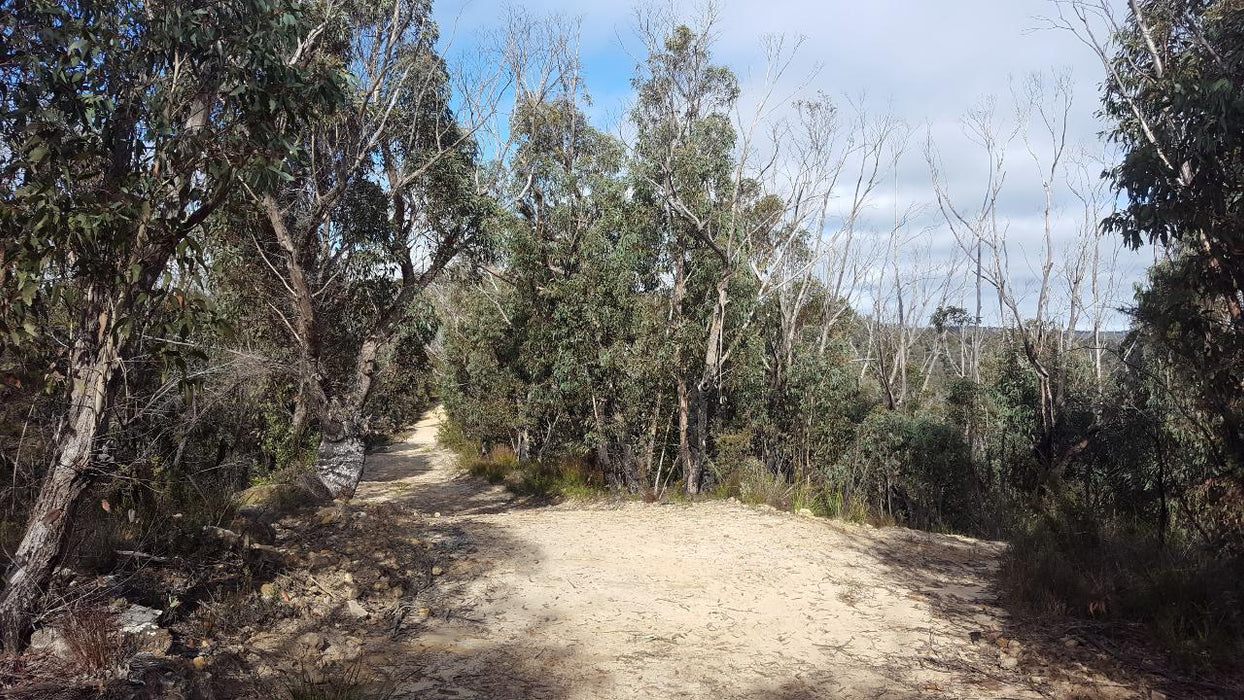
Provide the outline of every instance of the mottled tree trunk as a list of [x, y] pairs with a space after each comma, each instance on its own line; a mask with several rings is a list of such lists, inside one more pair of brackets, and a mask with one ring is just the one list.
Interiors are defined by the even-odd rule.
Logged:
[[355, 366], [352, 388], [347, 394], [332, 399], [321, 424], [321, 440], [316, 463], [316, 474], [334, 498], [348, 498], [352, 497], [362, 476], [365, 458], [365, 437], [367, 428], [363, 410], [371, 389], [374, 374], [377, 369], [380, 351], [385, 339], [382, 332], [371, 333], [361, 344]]
[[323, 421], [321, 439], [317, 455], [316, 468], [317, 476], [334, 498], [349, 498], [353, 495], [361, 478], [365, 457], [364, 432], [358, 422], [358, 412], [347, 409], [342, 417], [330, 418]]
[[643, 458], [639, 461], [638, 476], [641, 490], [647, 490], [650, 485], [650, 479], [655, 457], [656, 439], [660, 419], [662, 396], [658, 393], [652, 412], [652, 417], [647, 428]]
[[74, 509], [94, 476], [90, 466], [94, 442], [102, 423], [119, 354], [115, 339], [104, 329], [98, 342], [80, 341], [71, 362], [70, 408], [62, 420], [52, 463], [30, 515], [25, 533], [14, 554], [6, 574], [6, 586], [0, 598], [0, 630], [6, 650], [16, 651], [24, 646], [54, 570], [62, 556], [72, 521]]

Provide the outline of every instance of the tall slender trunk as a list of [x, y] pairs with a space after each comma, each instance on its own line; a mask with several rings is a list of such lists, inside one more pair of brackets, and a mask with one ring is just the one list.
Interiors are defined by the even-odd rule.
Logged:
[[689, 431], [690, 425], [690, 398], [688, 386], [685, 378], [680, 377], [677, 384], [679, 440], [679, 459], [683, 468], [687, 492], [693, 495], [698, 493], [698, 465], [693, 458], [691, 448]]
[[70, 361], [71, 389], [68, 398], [70, 407], [61, 420], [53, 459], [29, 518], [25, 533], [13, 556], [6, 575], [6, 586], [0, 598], [0, 630], [6, 650], [15, 651], [23, 647], [53, 572], [63, 554], [76, 506], [95, 476], [90, 464], [95, 439], [102, 426], [113, 387], [113, 376], [121, 358], [118, 343], [111, 331], [117, 308], [115, 302], [93, 317], [98, 320], [95, 337], [80, 340]]
[[704, 467], [707, 460], [707, 397], [705, 391], [699, 386], [692, 387], [691, 402], [695, 417], [694, 436], [691, 453], [692, 467], [688, 476], [687, 489], [688, 494], [693, 495], [700, 493], [702, 486]]
[[659, 392], [653, 406], [652, 416], [647, 427], [643, 458], [639, 461], [639, 481], [641, 490], [648, 490], [655, 457], [656, 440], [661, 414], [662, 396]]
[[694, 412], [694, 439], [690, 452], [691, 467], [687, 473], [687, 493], [692, 496], [701, 491], [704, 466], [707, 462], [708, 448], [708, 401], [712, 391], [718, 387], [721, 363], [723, 358], [723, 341], [726, 311], [729, 300], [729, 274], [723, 274], [716, 284], [717, 299], [710, 319], [701, 376], [690, 395], [690, 407]]

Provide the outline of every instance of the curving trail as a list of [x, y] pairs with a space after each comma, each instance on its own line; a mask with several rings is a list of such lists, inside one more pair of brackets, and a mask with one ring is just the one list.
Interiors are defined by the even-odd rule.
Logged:
[[405, 441], [369, 457], [358, 500], [390, 502], [415, 510], [443, 569], [414, 633], [372, 648], [369, 662], [403, 678], [397, 698], [939, 698], [1149, 697], [1064, 656], [1062, 644], [1030, 642], [1011, 628], [989, 585], [1002, 544], [894, 528], [882, 529], [797, 516], [728, 502], [665, 505], [619, 502], [533, 507], [511, 497], [505, 490], [462, 475], [435, 439], [440, 413], [431, 412]]

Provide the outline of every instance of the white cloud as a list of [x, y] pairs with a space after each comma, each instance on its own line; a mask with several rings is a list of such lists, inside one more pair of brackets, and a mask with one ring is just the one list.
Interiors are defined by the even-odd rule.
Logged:
[[[1069, 117], [1069, 140], [1101, 151], [1099, 134], [1106, 127], [1096, 119], [1102, 70], [1095, 56], [1068, 33], [1042, 28], [1041, 15], [1054, 12], [1050, 0], [830, 0], [732, 0], [721, 4], [716, 59], [737, 71], [744, 90], [743, 106], [752, 104], [765, 76], [761, 40], [766, 33], [803, 37], [804, 42], [784, 81], [788, 91], [815, 73], [806, 91], [856, 97], [864, 94], [870, 112], [889, 111], [914, 130], [906, 154], [897, 167], [897, 193], [893, 177], [879, 190], [868, 217], [886, 222], [895, 204], [921, 206], [925, 214], [912, 223], [916, 230], [928, 230], [934, 254], [953, 255], [958, 247], [940, 220], [923, 151], [926, 132], [936, 143], [950, 192], [967, 206], [982, 196], [988, 166], [982, 150], [964, 135], [960, 118], [989, 95], [996, 95], [999, 121], [1011, 119], [1011, 82], [1035, 71], [1070, 70], [1075, 98]], [[514, 8], [533, 15], [556, 14], [580, 19], [583, 66], [594, 101], [590, 115], [606, 129], [625, 116], [638, 46], [633, 31], [634, 6], [626, 2], [586, 5], [574, 0], [530, 0]], [[1019, 257], [1042, 248], [1042, 175], [1020, 142], [1009, 148], [1006, 188], [1000, 200], [1000, 215], [1008, 222], [1016, 285], [1030, 288], [1034, 264]], [[441, 0], [436, 11], [446, 34], [455, 23], [458, 36], [500, 24], [508, 6], [496, 2]], [[1056, 247], [1071, 246], [1078, 231], [1078, 203], [1060, 182], [1057, 197]], [[1121, 258], [1125, 271], [1118, 306], [1129, 302], [1131, 285], [1143, 269], [1144, 254], [1126, 254]], [[1111, 323], [1119, 326], [1125, 320], [1116, 314]], [[688, 5], [688, 17], [695, 18], [694, 6]]]

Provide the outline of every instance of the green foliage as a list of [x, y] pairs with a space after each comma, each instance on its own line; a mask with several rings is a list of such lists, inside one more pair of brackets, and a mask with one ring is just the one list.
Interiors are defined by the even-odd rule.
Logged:
[[1123, 161], [1109, 173], [1117, 189], [1128, 194], [1126, 205], [1107, 221], [1134, 248], [1146, 243], [1163, 246], [1169, 259], [1151, 269], [1149, 284], [1138, 297], [1136, 312], [1149, 341], [1169, 353], [1180, 384], [1196, 387], [1201, 410], [1212, 417], [1213, 428], [1221, 437], [1232, 472], [1244, 470], [1244, 327], [1244, 259], [1239, 246], [1239, 233], [1244, 223], [1244, 27], [1244, 11], [1235, 0], [1150, 0], [1138, 4], [1146, 25], [1133, 13], [1117, 37], [1116, 72], [1106, 84], [1105, 112], [1114, 122], [1113, 138], [1123, 149]]
[[493, 448], [488, 454], [480, 456], [476, 447], [473, 455], [462, 455], [460, 462], [467, 472], [495, 484], [502, 484], [515, 495], [543, 500], [586, 500], [600, 497], [608, 493], [601, 473], [593, 470], [581, 460], [566, 458], [549, 461], [522, 461], [508, 448]]
[[[204, 256], [200, 241], [188, 236], [218, 208], [238, 179], [260, 187], [280, 178], [279, 160], [292, 149], [285, 130], [316, 115], [318, 106], [340, 99], [339, 76], [285, 60], [306, 27], [301, 5], [265, 0], [235, 3], [183, 3], [151, 15], [142, 3], [103, 1], [7, 3], [0, 13], [14, 43], [3, 66], [0, 136], [11, 148], [0, 150], [0, 256], [6, 268], [0, 279], [0, 336], [17, 345], [49, 330], [45, 324], [56, 305], [78, 308], [107, 289], [131, 291], [135, 307], [154, 308], [160, 303], [183, 304], [188, 293], [164, 267], [168, 257], [191, 269]], [[122, 338], [134, 336], [140, 316], [126, 305], [106, 324], [105, 333]]]
[[1038, 518], [1013, 539], [1003, 562], [1000, 577], [1005, 594], [1025, 610], [1036, 614], [1085, 618], [1111, 623], [1141, 622], [1148, 627], [1155, 642], [1172, 652], [1183, 664], [1195, 670], [1236, 666], [1244, 653], [1244, 577], [1244, 559], [1215, 557], [1191, 543], [1178, 540], [1159, 541], [1148, 526], [1132, 527], [1121, 521], [1104, 521], [1099, 513], [1066, 505], [1052, 514]]

